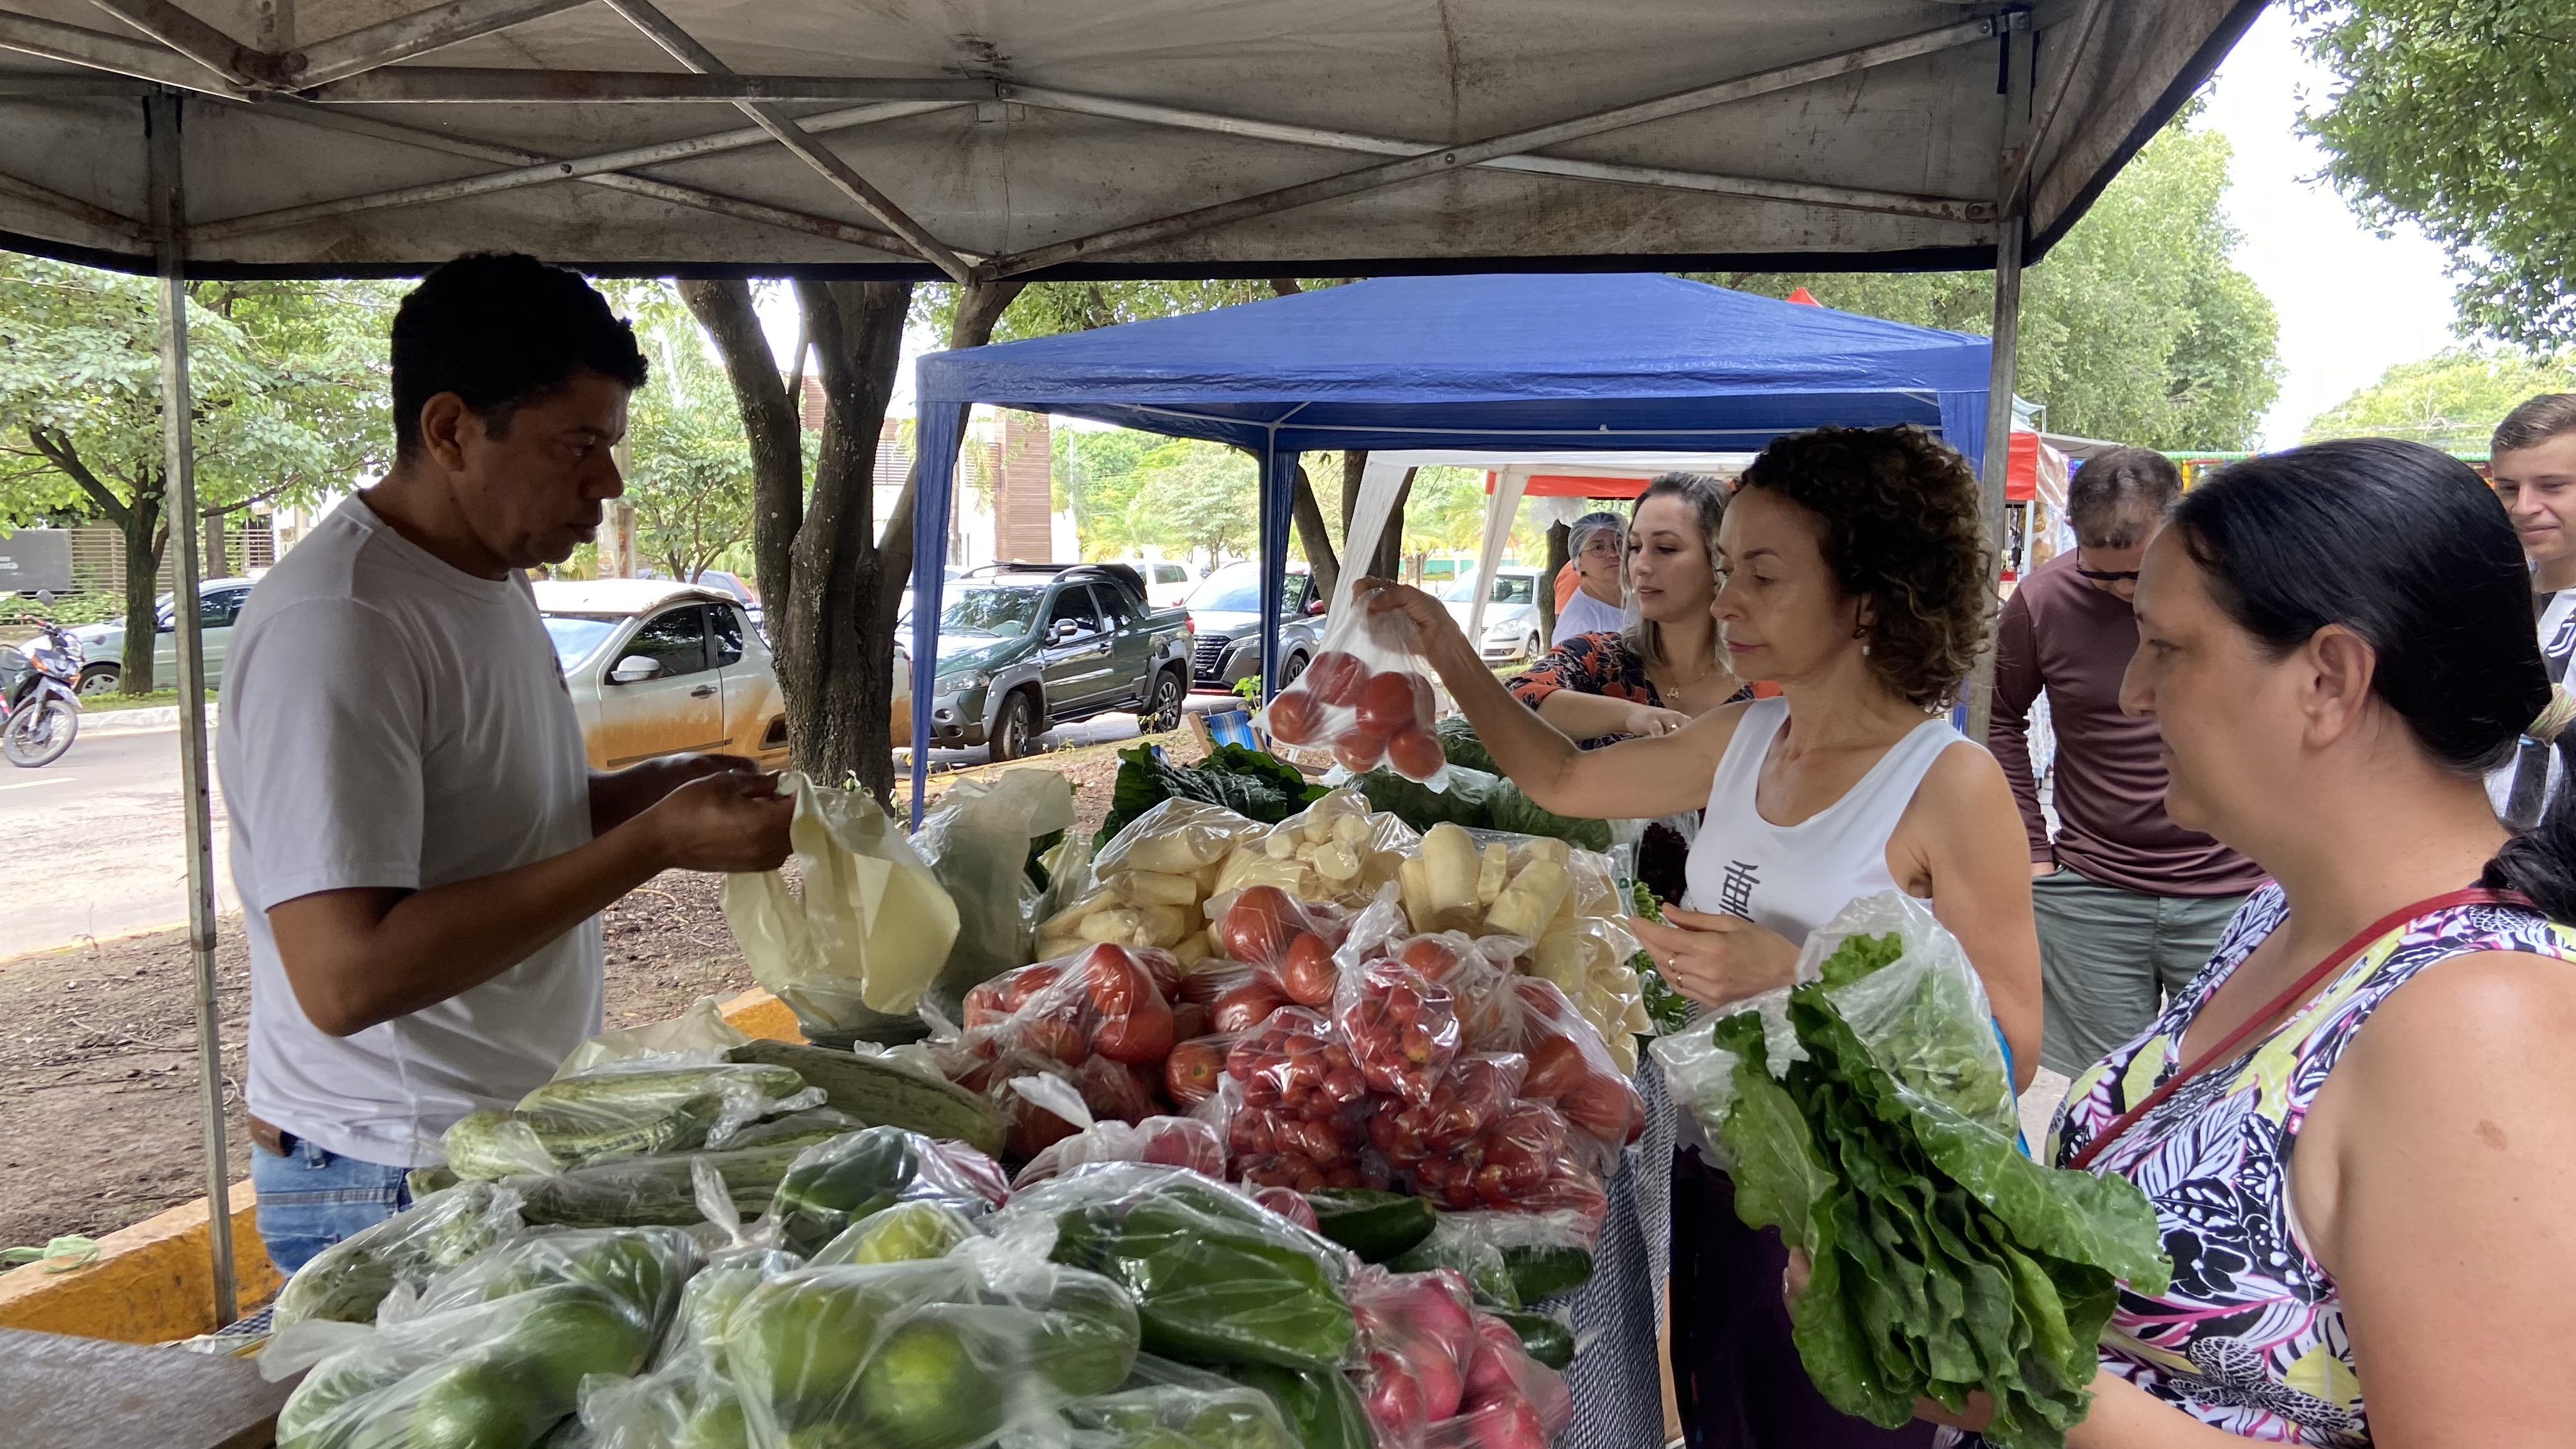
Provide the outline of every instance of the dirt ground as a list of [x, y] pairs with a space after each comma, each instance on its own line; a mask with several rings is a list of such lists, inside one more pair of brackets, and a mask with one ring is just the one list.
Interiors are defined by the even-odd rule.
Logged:
[[[183, 930], [108, 940], [0, 962], [0, 1246], [41, 1243], [60, 1234], [100, 1235], [205, 1194], [190, 959]], [[753, 984], [721, 915], [719, 878], [671, 871], [643, 885], [604, 913], [607, 1023], [613, 1027], [667, 1018], [703, 995], [728, 996]], [[222, 919], [217, 956], [230, 1159], [236, 1177], [246, 1175], [249, 1150], [240, 1104], [249, 961], [237, 915]], [[1080, 831], [1094, 831], [1107, 812], [1120, 749], [1133, 740], [1055, 753], [1010, 767], [1059, 769], [1074, 781]], [[1178, 759], [1198, 754], [1186, 734], [1159, 739]], [[934, 791], [992, 766], [935, 778]]]

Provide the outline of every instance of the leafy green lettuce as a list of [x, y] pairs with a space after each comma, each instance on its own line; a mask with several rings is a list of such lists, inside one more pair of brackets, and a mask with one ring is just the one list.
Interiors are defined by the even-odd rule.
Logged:
[[1151, 746], [1141, 746], [1119, 752], [1121, 764], [1113, 789], [1112, 808], [1093, 842], [1095, 851], [1106, 844], [1136, 818], [1168, 798], [1177, 797], [1221, 806], [1260, 822], [1277, 824], [1327, 793], [1324, 787], [1308, 782], [1293, 766], [1269, 754], [1222, 742], [1198, 765], [1178, 766], [1156, 756]]
[[1734, 1055], [1733, 1096], [1717, 1129], [1732, 1156], [1739, 1214], [1752, 1226], [1775, 1226], [1814, 1263], [1808, 1289], [1792, 1310], [1793, 1336], [1812, 1381], [1836, 1407], [1892, 1429], [1909, 1421], [1917, 1395], [1958, 1410], [1972, 1390], [1990, 1394], [1996, 1413], [1985, 1439], [1999, 1449], [2056, 1449], [2087, 1410], [2098, 1341], [2124, 1279], [2145, 1293], [2161, 1291], [2170, 1279], [2152, 1207], [2126, 1179], [2050, 1169], [2025, 1158], [1985, 1108], [1995, 1084], [1961, 1071], [1962, 1039], [1985, 1023], [1948, 1016], [1936, 993], [1873, 1050], [1845, 1019], [1836, 996], [1896, 959], [1896, 937], [1851, 939], [1824, 966], [1825, 979], [1792, 990], [1787, 1017], [1806, 1058], [1773, 1077], [1760, 1013], [1740, 1012], [1717, 1023], [1714, 1042]]
[[1390, 812], [1420, 831], [1446, 821], [1463, 827], [1559, 838], [1586, 849], [1606, 852], [1612, 840], [1608, 821], [1559, 816], [1536, 805], [1511, 780], [1452, 762], [1443, 790], [1436, 791], [1386, 768], [1360, 775], [1356, 782], [1374, 810]]

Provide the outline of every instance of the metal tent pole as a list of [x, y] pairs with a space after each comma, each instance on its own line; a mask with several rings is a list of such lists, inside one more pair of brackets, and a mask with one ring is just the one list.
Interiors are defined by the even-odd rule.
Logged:
[[165, 91], [145, 100], [151, 216], [156, 235], [159, 325], [158, 346], [169, 533], [176, 550], [173, 606], [178, 674], [183, 821], [190, 906], [189, 934], [195, 996], [215, 1322], [219, 1328], [238, 1318], [231, 1226], [222, 1048], [216, 992], [216, 919], [212, 857], [208, 735], [204, 706], [204, 662], [199, 611], [199, 569], [184, 271], [184, 197], [181, 158], [182, 97]]
[[[2001, 195], [1996, 233], [1989, 390], [1980, 475], [1985, 531], [1991, 550], [1989, 589], [1999, 593], [2005, 548], [2006, 490], [2014, 412], [2023, 252], [2027, 220], [2026, 175], [2020, 165], [2020, 153], [2030, 142], [2030, 111], [2035, 40], [2028, 11], [2011, 11], [1997, 20], [2006, 30], [2005, 114], [2000, 173], [2006, 192]], [[1986, 740], [1992, 706], [1994, 654], [1991, 637], [1980, 653], [1968, 691], [1967, 737], [1981, 744]]]

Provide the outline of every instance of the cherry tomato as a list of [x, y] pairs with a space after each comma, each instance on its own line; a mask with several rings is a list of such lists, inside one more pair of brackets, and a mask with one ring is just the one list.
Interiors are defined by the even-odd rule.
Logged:
[[1420, 675], [1402, 671], [1386, 671], [1371, 676], [1363, 686], [1355, 706], [1359, 726], [1385, 737], [1410, 726], [1428, 730], [1432, 722], [1430, 687]]
[[1315, 656], [1301, 678], [1301, 684], [1312, 691], [1321, 703], [1331, 706], [1350, 706], [1357, 703], [1368, 672], [1366, 665], [1354, 655], [1340, 651], [1325, 651]]
[[1363, 728], [1355, 727], [1335, 739], [1333, 750], [1336, 760], [1353, 773], [1363, 773], [1377, 767], [1384, 757], [1385, 739], [1383, 735]]
[[1439, 772], [1445, 764], [1445, 755], [1438, 737], [1429, 730], [1408, 726], [1391, 735], [1387, 748], [1388, 760], [1397, 772], [1415, 780], [1428, 780]]
[[1322, 712], [1315, 695], [1299, 688], [1275, 696], [1264, 715], [1263, 726], [1278, 742], [1294, 745], [1309, 743], [1320, 737], [1323, 727]]
[[1258, 884], [1240, 891], [1220, 922], [1219, 938], [1230, 958], [1259, 968], [1274, 965], [1286, 950], [1291, 933], [1297, 930], [1302, 916], [1293, 900], [1277, 887]]

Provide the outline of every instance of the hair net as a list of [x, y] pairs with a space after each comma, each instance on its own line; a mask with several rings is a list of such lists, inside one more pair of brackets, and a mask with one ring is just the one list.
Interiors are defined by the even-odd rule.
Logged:
[[1627, 522], [1617, 514], [1605, 511], [1596, 511], [1580, 516], [1569, 525], [1568, 546], [1569, 556], [1580, 557], [1592, 533], [1604, 531], [1623, 538]]

